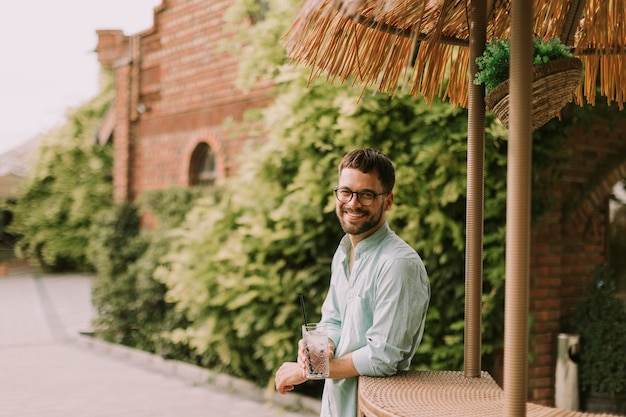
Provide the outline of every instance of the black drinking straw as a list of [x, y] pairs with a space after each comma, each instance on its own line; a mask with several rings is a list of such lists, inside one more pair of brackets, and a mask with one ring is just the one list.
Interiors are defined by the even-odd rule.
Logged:
[[305, 326], [306, 325], [308, 325], [307, 317], [305, 307], [304, 296], [301, 294], [299, 294], [299, 298]]

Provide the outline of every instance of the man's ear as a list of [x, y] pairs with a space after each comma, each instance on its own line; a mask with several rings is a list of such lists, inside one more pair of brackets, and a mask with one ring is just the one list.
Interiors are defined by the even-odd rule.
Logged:
[[394, 194], [392, 193], [390, 193], [386, 195], [385, 202], [385, 210], [389, 210], [391, 208], [394, 198]]

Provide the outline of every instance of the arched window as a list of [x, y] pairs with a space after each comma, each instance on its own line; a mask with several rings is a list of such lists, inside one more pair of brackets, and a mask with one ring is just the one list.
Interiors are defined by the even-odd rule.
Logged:
[[207, 143], [200, 143], [196, 148], [192, 154], [190, 163], [189, 182], [191, 186], [203, 186], [207, 187], [213, 185], [217, 176], [217, 170], [215, 158], [215, 155]]

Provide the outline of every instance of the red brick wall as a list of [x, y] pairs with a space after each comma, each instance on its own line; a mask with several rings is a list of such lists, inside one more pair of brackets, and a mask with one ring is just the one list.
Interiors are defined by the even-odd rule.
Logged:
[[[261, 84], [244, 93], [235, 87], [238, 61], [236, 54], [223, 51], [221, 42], [234, 34], [226, 31], [222, 16], [234, 0], [167, 0], [154, 10], [154, 27], [128, 38], [115, 31], [99, 31], [98, 55], [102, 66], [115, 65], [117, 95], [115, 103], [117, 120], [114, 132], [115, 152], [114, 180], [116, 200], [132, 200], [145, 191], [176, 185], [187, 186], [191, 153], [200, 142], [206, 142], [216, 154], [218, 174], [225, 176], [236, 167], [236, 156], [248, 138], [239, 135], [234, 137], [222, 127], [225, 120], [241, 120], [246, 109], [265, 106], [269, 100], [270, 83]], [[125, 39], [130, 48], [122, 48]]]
[[531, 350], [533, 357], [529, 365], [529, 397], [531, 401], [553, 406], [557, 337], [560, 332], [571, 332], [571, 316], [587, 284], [591, 280], [595, 266], [606, 261], [606, 226], [608, 222], [608, 209], [607, 200], [615, 183], [626, 177], [626, 116], [615, 107], [598, 107], [593, 110], [597, 117], [587, 126], [576, 126], [569, 131], [565, 153], [567, 160], [560, 179], [556, 181], [552, 194], [556, 197], [557, 204], [541, 221], [533, 225], [531, 252], [530, 309], [533, 318], [533, 326], [531, 330]]

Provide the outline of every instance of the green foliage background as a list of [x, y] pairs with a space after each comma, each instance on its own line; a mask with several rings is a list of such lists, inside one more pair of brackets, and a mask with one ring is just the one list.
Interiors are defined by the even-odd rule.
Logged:
[[[197, 189], [173, 188], [146, 193], [136, 204], [120, 203], [103, 210], [93, 223], [92, 234], [88, 249], [88, 258], [97, 271], [97, 278], [94, 282], [92, 298], [97, 311], [97, 317], [93, 323], [96, 334], [105, 340], [159, 353], [169, 357], [174, 356], [194, 363], [194, 357], [186, 345], [173, 343], [161, 336], [163, 331], [186, 326], [187, 322], [165, 299], [166, 286], [153, 278], [154, 270], [163, 264], [163, 258], [170, 249], [169, 229], [179, 225], [200, 193]], [[141, 230], [141, 211], [149, 211], [162, 226], [159, 230]]]
[[626, 392], [626, 357], [623, 353], [623, 348], [626, 343], [626, 308], [623, 301], [618, 297], [614, 273], [613, 269], [607, 265], [601, 265], [596, 268], [593, 282], [587, 286], [584, 300], [578, 305], [573, 322], [575, 331], [580, 335], [580, 347], [579, 368], [581, 391], [586, 392], [607, 393], [614, 395]]
[[18, 256], [36, 258], [44, 269], [53, 271], [66, 270], [92, 270], [86, 252], [90, 237], [91, 222], [100, 210], [112, 204], [112, 173], [113, 154], [111, 146], [96, 146], [94, 135], [113, 97], [112, 78], [103, 72], [103, 89], [98, 96], [81, 106], [68, 112], [67, 121], [63, 126], [52, 130], [40, 139], [38, 159], [17, 198], [18, 203], [12, 207], [13, 219], [7, 230], [18, 237], [16, 252]]

